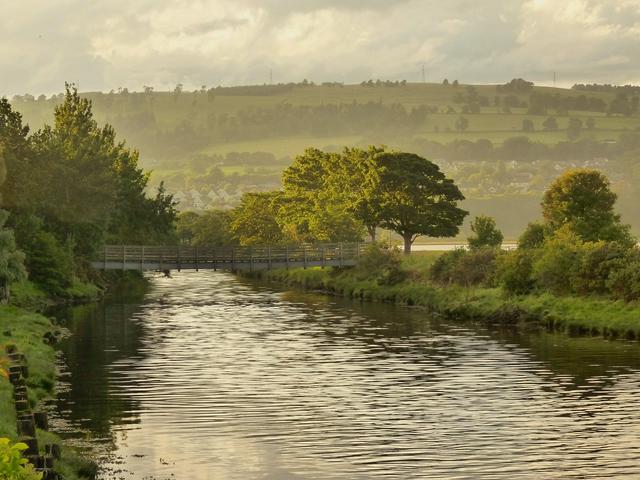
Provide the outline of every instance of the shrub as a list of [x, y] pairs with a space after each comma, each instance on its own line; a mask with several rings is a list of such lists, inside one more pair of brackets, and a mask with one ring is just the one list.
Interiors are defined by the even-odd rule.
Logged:
[[607, 287], [615, 299], [620, 299], [628, 302], [636, 300], [640, 300], [640, 252], [635, 249], [627, 255], [624, 260], [618, 263], [618, 268], [612, 269], [606, 284]]
[[444, 253], [438, 257], [429, 270], [429, 277], [434, 282], [443, 285], [447, 285], [453, 283], [453, 273], [461, 257], [463, 257], [467, 252], [463, 249], [456, 249]]
[[497, 282], [503, 288], [506, 293], [513, 295], [522, 295], [530, 293], [535, 288], [535, 281], [533, 277], [533, 263], [537, 252], [530, 250], [527, 251], [519, 250], [508, 252], [501, 256], [498, 263], [497, 278]]
[[398, 249], [392, 248], [388, 245], [379, 243], [371, 243], [367, 247], [359, 259], [356, 269], [356, 275], [359, 280], [374, 280], [380, 285], [393, 285], [401, 282], [405, 279], [407, 274], [402, 268], [402, 256]]
[[540, 255], [533, 264], [533, 277], [538, 287], [558, 295], [565, 295], [573, 292], [573, 288], [584, 253], [584, 244], [576, 234], [567, 229], [560, 229], [555, 236], [547, 240], [541, 250]]
[[9, 438], [0, 438], [0, 479], [5, 480], [41, 480], [42, 474], [37, 473], [34, 469], [32, 465], [27, 463], [27, 460], [23, 458], [21, 452], [27, 449], [27, 445], [21, 443], [11, 444]]
[[545, 240], [545, 228], [541, 223], [535, 222], [533, 223], [529, 223], [525, 231], [521, 235], [518, 240], [518, 248], [525, 249], [533, 249], [540, 248], [543, 244]]
[[491, 284], [495, 278], [496, 268], [496, 259], [498, 255], [498, 250], [490, 247], [485, 247], [467, 251], [462, 249], [458, 249], [445, 253], [438, 258], [431, 267], [429, 271], [429, 278], [436, 283], [443, 285], [447, 285], [454, 284], [468, 287], [483, 284]]
[[29, 274], [29, 278], [46, 292], [55, 295], [63, 295], [65, 291], [71, 284], [74, 269], [73, 258], [73, 245], [69, 242], [62, 243], [51, 233], [45, 230], [42, 220], [32, 215], [13, 216], [15, 233], [19, 245], [26, 255], [25, 265]]
[[605, 294], [609, 292], [609, 287], [606, 285], [611, 274], [624, 266], [624, 260], [625, 256], [628, 252], [628, 248], [614, 242], [598, 242], [585, 244], [582, 259], [577, 272], [574, 282], [574, 290], [580, 294]]
[[480, 285], [490, 285], [494, 281], [496, 273], [496, 259], [498, 255], [498, 250], [490, 247], [484, 247], [467, 252], [459, 258], [451, 274], [453, 282], [459, 285], [468, 287]]

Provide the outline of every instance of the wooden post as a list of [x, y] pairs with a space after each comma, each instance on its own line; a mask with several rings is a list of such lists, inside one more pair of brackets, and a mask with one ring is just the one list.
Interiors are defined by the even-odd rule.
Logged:
[[123, 271], [127, 268], [125, 268], [126, 258], [126, 246], [123, 246], [122, 264], [122, 269]]
[[303, 268], [306, 269], [307, 267], [307, 249], [306, 245], [303, 245]]
[[321, 268], [324, 269], [325, 265], [325, 248], [323, 244], [321, 247]]
[[340, 267], [343, 267], [343, 244], [341, 241], [339, 244], [339, 263]]
[[198, 248], [196, 245], [195, 250], [195, 267], [196, 271], [199, 271], [198, 256]]
[[252, 247], [249, 247], [249, 261], [250, 265], [249, 265], [251, 273], [253, 270], [253, 251]]
[[288, 244], [285, 248], [286, 266], [287, 271], [289, 268], [289, 249]]
[[143, 246], [142, 245], [141, 255], [140, 266], [140, 270], [143, 271], [144, 269], [144, 251], [145, 247]]
[[232, 247], [231, 252], [231, 270], [235, 272], [235, 247]]
[[268, 270], [271, 270], [271, 261], [272, 263], [271, 256], [271, 247], [270, 244], [267, 248], [268, 258]]
[[178, 272], [182, 271], [181, 270], [180, 252], [180, 248], [178, 245], [176, 248], [176, 261]]
[[104, 269], [106, 272], [107, 268], [107, 247], [105, 244], [104, 249]]
[[213, 251], [213, 267], [214, 271], [217, 271], [217, 265], [216, 254], [216, 250], [214, 246]]

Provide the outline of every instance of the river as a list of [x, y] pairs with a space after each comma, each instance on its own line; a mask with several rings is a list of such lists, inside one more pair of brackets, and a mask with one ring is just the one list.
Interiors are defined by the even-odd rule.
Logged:
[[73, 334], [60, 345], [61, 382], [57, 400], [51, 407], [53, 428], [100, 460], [102, 479], [410, 479], [571, 479], [640, 478], [640, 347], [636, 343], [564, 336], [542, 332], [498, 330], [431, 317], [423, 311], [379, 304], [362, 304], [314, 294], [278, 290], [217, 272], [182, 272], [170, 278], [154, 277], [145, 298], [76, 308], [59, 315]]

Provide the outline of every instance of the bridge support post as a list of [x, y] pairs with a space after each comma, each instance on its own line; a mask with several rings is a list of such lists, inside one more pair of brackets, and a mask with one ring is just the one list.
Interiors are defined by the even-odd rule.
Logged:
[[271, 270], [272, 259], [271, 258], [271, 246], [269, 246], [267, 247], [268, 263], [268, 270]]
[[213, 268], [214, 272], [217, 271], [217, 263], [216, 254], [216, 250], [217, 249], [213, 248]]
[[307, 267], [307, 249], [306, 245], [303, 245], [303, 268], [306, 269]]
[[177, 269], [179, 273], [181, 270], [181, 265], [180, 250], [180, 246], [176, 247], [176, 259]]
[[124, 271], [126, 268], [126, 246], [123, 246], [122, 261], [122, 270]]
[[104, 249], [104, 269], [106, 272], [107, 268], [107, 247], [105, 244]]
[[198, 256], [198, 248], [196, 245], [194, 253], [195, 255], [195, 267], [196, 271], [199, 271]]
[[321, 248], [321, 268], [324, 269], [325, 267], [325, 263], [326, 257], [324, 244]]
[[251, 246], [249, 249], [249, 268], [251, 273], [253, 270], [253, 249]]
[[341, 241], [339, 244], [339, 264], [342, 269], [344, 261], [343, 250], [343, 244]]
[[231, 252], [231, 260], [232, 272], [235, 272], [235, 247], [232, 247]]
[[285, 248], [286, 266], [287, 271], [289, 268], [289, 248], [287, 245]]
[[145, 248], [143, 245], [141, 251], [140, 269], [142, 271], [144, 271], [144, 260]]

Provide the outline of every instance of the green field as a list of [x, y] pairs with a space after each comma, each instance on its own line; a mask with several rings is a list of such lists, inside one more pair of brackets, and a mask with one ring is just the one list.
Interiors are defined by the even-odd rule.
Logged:
[[[537, 202], [547, 185], [565, 169], [582, 166], [601, 168], [612, 180], [614, 190], [620, 193], [623, 219], [640, 232], [640, 219], [634, 206], [640, 194], [640, 169], [633, 160], [640, 141], [620, 142], [621, 137], [640, 138], [640, 112], [637, 107], [639, 97], [636, 91], [625, 92], [635, 109], [623, 115], [611, 109], [621, 92], [539, 87], [526, 91], [506, 92], [495, 85], [414, 84], [367, 87], [359, 85], [325, 86], [299, 84], [212, 89], [193, 92], [157, 92], [83, 93], [92, 100], [96, 120], [112, 124], [121, 139], [140, 151], [142, 167], [152, 170], [151, 186], [164, 182], [169, 191], [178, 195], [181, 210], [235, 207], [243, 192], [278, 189], [280, 173], [304, 148], [315, 147], [336, 152], [346, 146], [364, 146], [375, 144], [415, 152], [438, 163], [461, 187], [472, 215], [483, 213], [496, 217], [509, 237], [515, 238], [528, 222], [539, 216]], [[34, 130], [52, 121], [54, 107], [63, 101], [59, 95], [52, 98], [15, 97], [11, 102]], [[529, 112], [533, 101], [543, 95], [552, 95], [558, 102]], [[602, 105], [574, 110], [562, 107], [581, 98]], [[579, 120], [583, 127], [569, 136], [568, 125]], [[558, 128], [545, 130], [543, 123], [553, 116]], [[516, 137], [529, 139], [530, 145], [512, 147]], [[461, 116], [468, 122], [465, 129], [457, 128]], [[524, 120], [531, 121], [533, 129], [523, 130]], [[250, 155], [263, 155], [258, 161]]]

